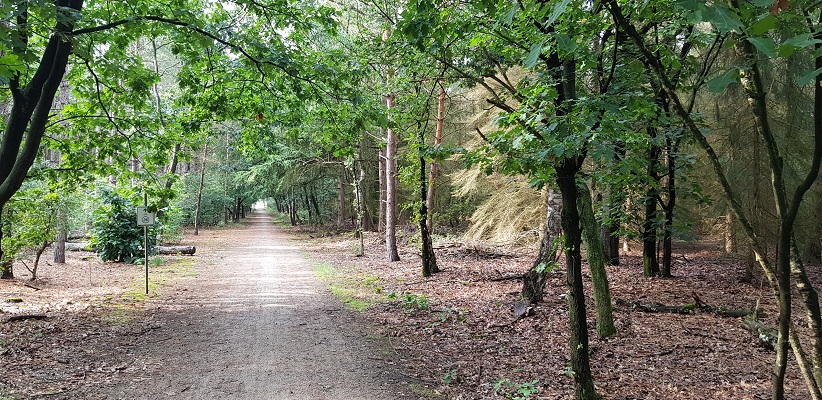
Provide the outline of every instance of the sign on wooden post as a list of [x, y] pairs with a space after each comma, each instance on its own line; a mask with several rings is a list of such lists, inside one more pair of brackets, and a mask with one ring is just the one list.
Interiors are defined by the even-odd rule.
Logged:
[[137, 215], [137, 226], [153, 226], [155, 223], [155, 213], [149, 212], [147, 211], [147, 207], [143, 206], [138, 206], [140, 207], [136, 207]]
[[147, 194], [144, 192], [144, 206], [140, 206], [136, 207], [137, 221], [137, 226], [142, 226], [144, 229], [144, 256], [145, 278], [145, 294], [149, 293], [149, 269], [148, 257], [149, 253], [148, 248], [149, 244], [148, 239], [148, 227], [155, 225], [155, 213], [149, 212], [147, 210]]

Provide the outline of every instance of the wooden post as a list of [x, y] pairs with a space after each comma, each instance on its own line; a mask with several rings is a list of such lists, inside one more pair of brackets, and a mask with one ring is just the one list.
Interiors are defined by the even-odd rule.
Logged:
[[[148, 239], [148, 224], [144, 228], [144, 256], [145, 278], [145, 294], [149, 294], [149, 279], [148, 246], [149, 246]], [[147, 194], [148, 193], [144, 192], [144, 206], [147, 207]]]

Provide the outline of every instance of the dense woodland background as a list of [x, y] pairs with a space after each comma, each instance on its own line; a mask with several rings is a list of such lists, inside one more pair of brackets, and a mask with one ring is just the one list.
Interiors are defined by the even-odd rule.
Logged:
[[[367, 2], [349, 1], [131, 1], [28, 0], [0, 4], [0, 102], [3, 136], [0, 146], [0, 198], [3, 278], [13, 278], [15, 269], [28, 268], [34, 277], [40, 257], [54, 241], [56, 263], [67, 238], [88, 238], [104, 259], [133, 262], [140, 258], [141, 231], [133, 228], [134, 209], [146, 195], [160, 222], [151, 236], [163, 244], [177, 242], [185, 228], [227, 224], [244, 216], [258, 199], [289, 218], [291, 225], [334, 225], [342, 230], [381, 232], [388, 260], [397, 261], [397, 229], [414, 236], [421, 255], [420, 273], [427, 277], [448, 266], [437, 264], [435, 243], [459, 240], [522, 246], [539, 254], [523, 278], [522, 297], [539, 303], [548, 274], [561, 263], [567, 275], [571, 364], [577, 398], [598, 398], [588, 366], [588, 334], [581, 262], [584, 254], [593, 280], [597, 336], [606, 337], [615, 333], [605, 264], [618, 264], [622, 245], [641, 248], [645, 276], [676, 277], [672, 243], [712, 240], [722, 243], [722, 251], [747, 261], [746, 280], [772, 286], [781, 315], [774, 333], [773, 399], [782, 398], [786, 363], [799, 363], [813, 398], [822, 398], [822, 319], [817, 292], [806, 271], [806, 263], [818, 263], [822, 250], [822, 190], [819, 173], [822, 145], [822, 18], [819, 2], [778, 0], [558, 1]], [[369, 252], [368, 243], [361, 240], [357, 253]]]

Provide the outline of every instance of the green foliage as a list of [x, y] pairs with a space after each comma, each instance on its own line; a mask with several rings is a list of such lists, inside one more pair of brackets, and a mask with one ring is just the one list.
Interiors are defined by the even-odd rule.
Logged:
[[20, 254], [53, 241], [56, 234], [56, 226], [57, 212], [63, 205], [63, 200], [56, 190], [43, 181], [28, 181], [4, 208], [2, 246], [5, 259], [14, 259]]
[[183, 198], [179, 196], [174, 198], [172, 202], [166, 207], [158, 211], [158, 216], [157, 220], [161, 223], [159, 231], [159, 244], [179, 243], [183, 239], [184, 233], [184, 225], [186, 221], [185, 211], [182, 207]]
[[503, 395], [506, 399], [519, 400], [526, 400], [539, 393], [540, 391], [537, 385], [539, 380], [534, 380], [530, 382], [518, 383], [513, 383], [510, 379], [504, 378], [497, 380], [494, 384], [494, 392], [499, 395]]
[[412, 311], [419, 310], [424, 310], [426, 311], [430, 309], [429, 305], [429, 301], [426, 295], [420, 295], [409, 293], [404, 293], [402, 299], [402, 303], [406, 310]]
[[[123, 193], [104, 187], [99, 190], [100, 198], [104, 204], [94, 212], [94, 224], [91, 243], [95, 247], [99, 257], [105, 261], [109, 261], [133, 263], [143, 259], [144, 229], [136, 224], [136, 205], [130, 198], [127, 193]], [[149, 229], [149, 248], [152, 253], [156, 242], [156, 226]]]
[[459, 371], [455, 369], [447, 372], [446, 373], [443, 378], [443, 382], [446, 384], [457, 383], [461, 383], [463, 380], [461, 375], [459, 375]]

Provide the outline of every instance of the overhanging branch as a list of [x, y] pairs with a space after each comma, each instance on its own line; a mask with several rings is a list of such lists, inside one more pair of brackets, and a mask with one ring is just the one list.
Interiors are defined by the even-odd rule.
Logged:
[[248, 52], [241, 46], [224, 39], [193, 24], [178, 20], [157, 16], [146, 15], [128, 18], [106, 24], [93, 27], [76, 30], [72, 32], [72, 36], [79, 36], [114, 29], [131, 23], [147, 21], [159, 22], [188, 29], [226, 46], [239, 53], [254, 64], [258, 71], [263, 75], [266, 75], [262, 68], [263, 65], [269, 65], [278, 68], [289, 76], [295, 79], [306, 82], [314, 86], [313, 81], [309, 78], [304, 77], [275, 62], [259, 59]]

